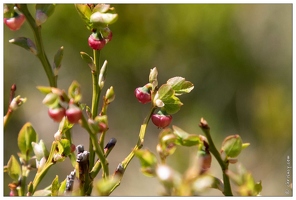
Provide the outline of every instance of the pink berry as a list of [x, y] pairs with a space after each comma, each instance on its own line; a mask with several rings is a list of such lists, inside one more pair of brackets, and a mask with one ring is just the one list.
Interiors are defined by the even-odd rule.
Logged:
[[62, 108], [49, 108], [48, 111], [49, 116], [56, 122], [60, 122], [63, 118], [65, 116], [65, 112], [66, 112], [65, 108], [61, 107]]
[[25, 20], [25, 16], [23, 14], [19, 14], [18, 16], [10, 18], [4, 18], [4, 22], [5, 24], [10, 30], [15, 31], [19, 29], [20, 29], [20, 28], [24, 22]]
[[139, 102], [143, 104], [149, 103], [151, 100], [151, 96], [148, 90], [149, 89], [147, 89], [144, 87], [139, 87], [135, 89], [134, 93]]
[[91, 48], [95, 50], [100, 50], [105, 46], [106, 42], [106, 40], [104, 39], [100, 39], [95, 37], [96, 33], [94, 33], [90, 35], [88, 39], [88, 43]]
[[81, 118], [82, 116], [82, 112], [80, 108], [74, 105], [70, 105], [68, 109], [66, 111], [66, 115], [69, 122], [73, 124], [78, 123], [78, 122]]
[[164, 128], [168, 126], [171, 122], [172, 120], [172, 116], [170, 115], [165, 115], [160, 112], [156, 113], [158, 114], [153, 114], [151, 118], [153, 123], [159, 128]]

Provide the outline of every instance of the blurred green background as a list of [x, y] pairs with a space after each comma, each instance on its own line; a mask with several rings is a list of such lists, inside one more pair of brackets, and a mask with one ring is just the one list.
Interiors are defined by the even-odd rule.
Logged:
[[[173, 118], [173, 124], [191, 133], [202, 134], [198, 124], [201, 117], [205, 118], [211, 127], [213, 139], [219, 149], [224, 138], [232, 134], [240, 134], [244, 142], [251, 142], [250, 146], [241, 153], [239, 160], [253, 175], [256, 181], [261, 180], [263, 187], [262, 196], [286, 196], [287, 157], [292, 158], [292, 4], [159, 4], [119, 4], [114, 6], [119, 15], [118, 21], [110, 26], [113, 33], [113, 40], [105, 46], [101, 54], [101, 62], [108, 59], [108, 71], [105, 89], [112, 85], [115, 89], [116, 99], [108, 109], [110, 129], [105, 140], [115, 137], [118, 141], [109, 157], [110, 171], [115, 170], [117, 166], [130, 152], [137, 140], [140, 125], [149, 110], [149, 105], [140, 105], [134, 96], [134, 89], [147, 83], [150, 69], [157, 66], [159, 74], [159, 84], [165, 83], [167, 79], [176, 76], [184, 77], [196, 86], [190, 94], [182, 96], [181, 100], [184, 104], [181, 109]], [[4, 113], [7, 111], [10, 87], [14, 82], [17, 86], [16, 94], [29, 99], [15, 114], [4, 134], [4, 164], [6, 164], [11, 154], [17, 155], [17, 135], [22, 126], [29, 121], [49, 148], [59, 125], [47, 116], [47, 107], [41, 103], [44, 97], [35, 87], [39, 85], [48, 86], [48, 81], [39, 60], [29, 52], [8, 42], [9, 39], [21, 36], [34, 38], [27, 21], [19, 31], [13, 32], [4, 26]], [[83, 101], [89, 105], [91, 104], [91, 78], [90, 69], [81, 58], [79, 53], [82, 51], [93, 54], [86, 41], [90, 34], [72, 4], [58, 4], [54, 13], [43, 26], [42, 31], [46, 52], [51, 63], [58, 48], [64, 45], [64, 57], [59, 75], [58, 86], [66, 91], [73, 80], [77, 80], [82, 86]], [[148, 178], [141, 174], [139, 161], [135, 158], [130, 164], [120, 185], [111, 196], [157, 196], [164, 190], [156, 178]], [[193, 152], [188, 148], [179, 148], [173, 156], [169, 158], [169, 164], [181, 173], [186, 170]], [[39, 188], [49, 185], [56, 175], [63, 181], [72, 169], [69, 160], [53, 166]], [[146, 134], [144, 147], [155, 152], [159, 130], [150, 123]], [[88, 134], [76, 124], [73, 130], [74, 144], [82, 144], [88, 149]], [[213, 160], [211, 173], [221, 178], [221, 172], [217, 162]], [[11, 179], [4, 173], [4, 196], [9, 194], [7, 186]], [[222, 195], [220, 192], [212, 189], [203, 194], [209, 196]], [[35, 14], [33, 5], [29, 5], [30, 10]], [[236, 170], [235, 165], [230, 168]]]

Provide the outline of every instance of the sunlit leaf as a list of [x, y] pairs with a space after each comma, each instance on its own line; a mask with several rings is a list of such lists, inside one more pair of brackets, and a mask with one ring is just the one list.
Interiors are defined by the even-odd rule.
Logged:
[[68, 92], [69, 97], [75, 101], [73, 102], [78, 102], [80, 101], [82, 97], [80, 89], [81, 89], [80, 86], [80, 85], [77, 81], [73, 81], [69, 87]]
[[175, 91], [175, 95], [181, 95], [185, 93], [189, 93], [194, 87], [194, 85], [190, 82], [185, 80], [185, 78], [181, 77], [174, 77], [170, 79], [167, 82], [168, 85], [171, 85], [172, 89]]
[[119, 177], [117, 176], [112, 176], [114, 177], [110, 177], [103, 179], [98, 180], [98, 182], [96, 184], [97, 191], [98, 191], [100, 195], [104, 196], [108, 196], [111, 192], [111, 189], [115, 187], [114, 186], [118, 183], [119, 179]]
[[31, 124], [31, 123], [28, 122], [23, 126], [18, 135], [18, 146], [21, 152], [26, 158], [27, 161], [29, 158], [29, 153], [32, 152], [33, 148], [31, 144], [33, 143], [31, 142], [36, 142], [37, 140], [37, 135], [34, 129]]
[[11, 156], [7, 164], [6, 170], [8, 174], [13, 180], [17, 181], [21, 175], [21, 167], [19, 163], [16, 158], [12, 155]]
[[60, 184], [59, 185], [59, 180], [57, 174], [51, 185], [51, 196], [58, 196]]

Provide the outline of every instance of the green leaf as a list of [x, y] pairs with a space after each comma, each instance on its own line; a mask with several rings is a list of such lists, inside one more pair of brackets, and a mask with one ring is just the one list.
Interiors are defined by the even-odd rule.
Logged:
[[225, 152], [226, 156], [231, 157], [237, 157], [240, 153], [242, 149], [242, 141], [240, 136], [238, 135], [233, 135], [226, 137], [223, 142], [221, 149], [221, 153], [224, 152]]
[[185, 80], [185, 78], [181, 77], [174, 77], [170, 79], [167, 82], [168, 86], [169, 84], [175, 92], [175, 94], [176, 96], [181, 95], [185, 93], [189, 93], [194, 87], [194, 85], [190, 82]]
[[52, 87], [40, 86], [35, 87], [42, 93], [44, 94], [48, 94], [52, 92]]
[[22, 155], [26, 158], [26, 161], [30, 160], [29, 159], [29, 153], [32, 152], [33, 148], [31, 144], [33, 142], [37, 142], [37, 135], [34, 129], [31, 124], [31, 123], [28, 122], [23, 126], [18, 135], [18, 146], [20, 150]]
[[155, 166], [153, 165], [157, 164], [157, 160], [155, 155], [151, 152], [148, 150], [138, 150], [134, 152], [137, 157], [139, 158], [141, 165], [142, 166], [146, 167], [149, 166]]
[[91, 28], [91, 23], [89, 21], [90, 17], [92, 13], [92, 12], [90, 8], [87, 4], [75, 4], [75, 7], [79, 15], [86, 24], [88, 29], [90, 30]]
[[59, 101], [59, 96], [56, 94], [52, 93], [48, 93], [43, 100], [42, 103], [48, 106], [49, 107], [55, 108], [58, 107], [60, 100]]
[[171, 86], [167, 84], [163, 84], [159, 89], [157, 93], [158, 97], [158, 99], [159, 99], [163, 100], [161, 101], [169, 99], [174, 95], [174, 91]]
[[173, 114], [177, 113], [180, 109], [183, 104], [177, 97], [174, 96], [169, 99], [165, 100], [163, 100], [164, 106], [162, 109], [163, 110], [168, 114], [172, 115]]
[[54, 61], [53, 68], [55, 76], [59, 75], [58, 74], [58, 72], [61, 66], [61, 62], [63, 58], [64, 52], [64, 48], [62, 45], [62, 48], [61, 46], [57, 52], [54, 57]]
[[75, 124], [71, 124], [68, 120], [65, 119], [67, 118], [63, 118], [59, 125], [59, 130], [61, 133], [65, 133], [67, 130], [71, 129], [74, 125]]
[[59, 183], [58, 177], [57, 174], [51, 185], [51, 196], [58, 196], [60, 184]]
[[73, 99], [75, 103], [79, 102], [81, 100], [82, 96], [80, 90], [80, 85], [77, 81], [73, 81], [71, 85], [69, 87], [68, 92], [68, 96], [72, 99]]
[[200, 144], [200, 139], [198, 135], [190, 134], [187, 138], [183, 139], [181, 145], [184, 146], [192, 146]]
[[173, 132], [177, 137], [177, 141], [176, 139], [175, 144], [183, 146], [192, 146], [197, 145], [201, 143], [200, 138], [199, 136], [194, 134], [190, 134], [178, 127], [173, 125]]
[[82, 58], [88, 65], [91, 69], [91, 70], [95, 70], [96, 68], [92, 57], [86, 53], [84, 52], [80, 52], [80, 54]]
[[173, 130], [173, 133], [178, 136], [178, 137], [182, 139], [186, 139], [189, 135], [190, 134], [180, 128], [174, 125], [172, 126]]
[[158, 90], [156, 95], [157, 99], [159, 99], [164, 103], [164, 107], [162, 107], [162, 110], [166, 110], [164, 111], [168, 114], [173, 114], [179, 111], [181, 106], [183, 105], [181, 101], [180, 101], [178, 97], [174, 96], [175, 93], [171, 86], [167, 84], [163, 84]]
[[162, 130], [159, 135], [159, 142], [157, 146], [157, 151], [162, 159], [164, 159], [170, 155], [171, 155], [175, 152], [176, 148], [175, 142], [177, 138], [175, 134], [174, 135], [172, 131], [170, 128], [166, 128]]
[[51, 191], [49, 190], [44, 189], [42, 190], [38, 190], [34, 192], [33, 196], [50, 196], [51, 195]]
[[149, 176], [155, 176], [155, 169], [157, 162], [156, 156], [151, 152], [148, 150], [138, 150], [136, 151], [135, 152], [135, 157], [136, 155], [139, 159], [141, 164], [141, 170], [144, 175]]
[[20, 37], [13, 39], [9, 40], [10, 43], [17, 45], [31, 52], [35, 55], [37, 55], [38, 52], [37, 51], [36, 46], [32, 40], [28, 38], [24, 37]]
[[63, 194], [65, 191], [66, 190], [67, 178], [62, 182], [60, 183], [59, 192], [61, 194]]
[[113, 176], [115, 177], [109, 177], [105, 179], [100, 179], [96, 184], [97, 191], [98, 191], [100, 195], [104, 196], [108, 196], [113, 188], [115, 187], [119, 180], [120, 180], [118, 176]]
[[60, 139], [62, 140], [58, 141], [58, 153], [62, 155], [67, 156], [71, 153], [71, 144], [69, 140], [67, 139]]
[[7, 171], [9, 176], [15, 181], [19, 181], [18, 180], [21, 175], [21, 167], [19, 163], [16, 158], [12, 155], [11, 156], [7, 164], [6, 171]]

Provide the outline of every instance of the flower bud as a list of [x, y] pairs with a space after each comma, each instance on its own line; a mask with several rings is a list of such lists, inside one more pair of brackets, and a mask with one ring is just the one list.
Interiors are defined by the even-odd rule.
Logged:
[[70, 104], [68, 109], [66, 111], [65, 115], [66, 115], [69, 122], [73, 124], [78, 123], [78, 122], [81, 118], [82, 116], [82, 112], [80, 108], [73, 104]]
[[49, 16], [53, 14], [55, 8], [55, 4], [37, 4], [36, 7], [36, 12], [35, 19], [37, 26], [39, 26], [45, 22], [48, 18]]
[[49, 108], [48, 111], [49, 116], [56, 122], [61, 122], [66, 113], [66, 112], [65, 108], [61, 107], [56, 107], [58, 108]]
[[100, 50], [104, 47], [106, 43], [105, 39], [100, 39], [97, 35], [97, 33], [93, 33], [89, 36], [88, 41], [88, 43], [91, 48], [95, 50]]
[[14, 31], [19, 30], [22, 25], [23, 24], [25, 20], [25, 16], [21, 13], [19, 14], [17, 14], [17, 16], [10, 18], [4, 18], [4, 23], [10, 30]]
[[106, 152], [110, 152], [116, 144], [117, 140], [115, 138], [111, 138], [109, 142], [108, 142], [104, 148], [104, 152], [106, 155]]
[[33, 150], [36, 157], [36, 160], [40, 161], [44, 155], [43, 149], [41, 145], [34, 142], [32, 142]]
[[112, 85], [106, 92], [106, 97], [105, 97], [108, 101], [108, 103], [111, 103], [113, 100], [114, 102], [115, 96], [114, 90]]
[[14, 98], [13, 99], [10, 104], [9, 108], [14, 111], [15, 110], [19, 108], [22, 104], [26, 102], [26, 98], [22, 98], [19, 96], [18, 96]]
[[151, 100], [151, 95], [149, 91], [150, 90], [145, 87], [139, 87], [135, 89], [134, 93], [139, 102], [143, 104], [149, 103]]
[[161, 111], [157, 112], [159, 113], [153, 114], [151, 118], [153, 123], [159, 128], [164, 128], [168, 126], [171, 122], [172, 120], [172, 116], [170, 115], [166, 115]]

